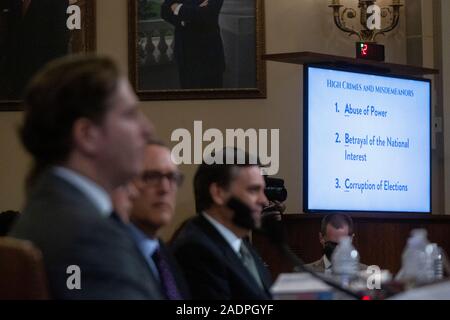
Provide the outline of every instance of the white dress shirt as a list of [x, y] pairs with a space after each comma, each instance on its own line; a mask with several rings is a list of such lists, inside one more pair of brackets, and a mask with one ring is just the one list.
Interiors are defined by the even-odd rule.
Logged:
[[240, 248], [242, 243], [242, 239], [238, 238], [233, 232], [213, 218], [214, 217], [209, 216], [206, 212], [202, 212], [203, 216], [207, 219], [220, 234], [226, 241], [230, 246], [235, 253], [240, 257], [241, 256], [240, 252]]
[[131, 223], [126, 226], [127, 227], [131, 235], [148, 264], [151, 270], [155, 276], [158, 281], [160, 281], [160, 277], [159, 272], [155, 263], [152, 257], [156, 250], [159, 250], [160, 244], [158, 240], [149, 238], [148, 236], [137, 227]]

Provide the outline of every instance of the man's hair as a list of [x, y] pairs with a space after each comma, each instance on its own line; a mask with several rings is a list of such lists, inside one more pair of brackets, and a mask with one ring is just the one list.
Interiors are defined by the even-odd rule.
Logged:
[[322, 236], [326, 236], [327, 226], [330, 225], [336, 229], [345, 228], [343, 227], [348, 226], [349, 234], [347, 235], [351, 236], [354, 232], [354, 226], [353, 221], [351, 217], [345, 214], [335, 213], [337, 214], [331, 214], [326, 216], [322, 219], [321, 226], [321, 232]]
[[39, 174], [48, 167], [62, 163], [67, 159], [73, 147], [72, 128], [78, 118], [87, 118], [97, 123], [101, 123], [110, 106], [110, 99], [117, 89], [120, 77], [120, 73], [116, 64], [109, 57], [83, 56], [71, 56], [58, 59], [46, 65], [32, 80], [26, 90], [25, 97], [25, 116], [23, 125], [20, 131], [20, 138], [25, 148], [34, 157], [34, 167], [28, 176], [28, 182], [32, 183]]
[[211, 154], [211, 157], [222, 159], [222, 163], [216, 163], [208, 164], [204, 161], [198, 168], [194, 177], [194, 189], [196, 209], [197, 213], [199, 213], [210, 208], [213, 203], [213, 200], [209, 191], [211, 184], [215, 183], [219, 186], [225, 189], [229, 188], [230, 184], [238, 173], [239, 168], [245, 167], [256, 166], [262, 167], [258, 159], [239, 149], [227, 147], [221, 150], [220, 155]]

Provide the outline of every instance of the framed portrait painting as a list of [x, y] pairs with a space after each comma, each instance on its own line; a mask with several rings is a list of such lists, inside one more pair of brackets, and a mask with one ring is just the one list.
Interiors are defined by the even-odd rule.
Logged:
[[204, 99], [217, 99], [266, 98], [266, 67], [262, 57], [265, 52], [264, 13], [264, 0], [129, 0], [129, 69], [131, 82], [141, 100]]
[[96, 28], [95, 19], [95, 0], [0, 0], [0, 111], [22, 110], [21, 99], [25, 87], [35, 73], [43, 66], [51, 60], [70, 54], [89, 52], [95, 51], [95, 32]]

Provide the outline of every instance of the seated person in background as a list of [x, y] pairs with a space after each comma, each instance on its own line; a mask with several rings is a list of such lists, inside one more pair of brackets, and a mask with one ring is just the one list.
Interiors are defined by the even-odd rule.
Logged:
[[12, 227], [17, 218], [19, 218], [20, 213], [16, 211], [9, 210], [4, 212], [0, 213], [0, 237], [5, 236], [6, 236]]
[[163, 297], [170, 300], [190, 299], [189, 289], [181, 271], [180, 271], [176, 261], [169, 249], [157, 236], [160, 229], [170, 224], [174, 218], [177, 192], [183, 181], [183, 176], [171, 159], [171, 153], [169, 149], [164, 143], [157, 141], [150, 141], [147, 146], [144, 161], [144, 170], [140, 177], [135, 179], [133, 183], [138, 195], [132, 199], [132, 206], [130, 212], [130, 219], [132, 223], [127, 226], [132, 237], [143, 255]]
[[[354, 231], [353, 222], [350, 216], [343, 214], [331, 214], [323, 217], [321, 224], [321, 230], [319, 234], [319, 239], [323, 249], [323, 256], [318, 261], [305, 265], [314, 271], [320, 273], [331, 273], [332, 267], [331, 258], [334, 250], [342, 237], [348, 236], [353, 239], [354, 235]], [[360, 270], [364, 270], [368, 267], [363, 264], [360, 264]]]
[[[259, 256], [249, 242], [244, 239], [249, 236], [252, 229], [261, 227], [261, 210], [269, 203], [263, 191], [265, 186], [259, 165], [254, 161], [250, 162], [250, 156], [242, 151], [237, 149], [226, 148], [218, 154], [213, 155], [214, 160], [202, 163], [197, 170], [194, 179], [194, 191], [198, 215], [185, 223], [172, 242], [175, 255], [184, 272], [194, 299], [212, 299], [216, 300], [235, 299], [250, 299], [256, 300], [272, 299], [269, 290], [271, 284], [268, 272]], [[234, 164], [226, 164], [231, 157]], [[219, 159], [222, 164], [215, 162]]]

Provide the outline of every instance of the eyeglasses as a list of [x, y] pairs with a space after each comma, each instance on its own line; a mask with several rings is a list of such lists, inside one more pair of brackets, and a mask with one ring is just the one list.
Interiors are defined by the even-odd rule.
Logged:
[[167, 178], [171, 185], [176, 185], [179, 187], [181, 186], [184, 180], [184, 175], [180, 172], [171, 172], [164, 174], [160, 172], [156, 171], [146, 171], [142, 174], [141, 178], [144, 183], [150, 186], [156, 186], [162, 183], [163, 178]]

